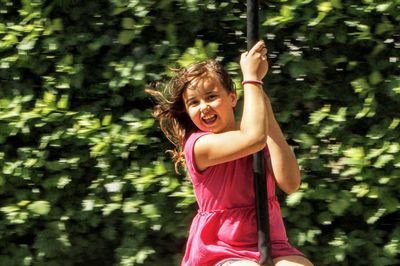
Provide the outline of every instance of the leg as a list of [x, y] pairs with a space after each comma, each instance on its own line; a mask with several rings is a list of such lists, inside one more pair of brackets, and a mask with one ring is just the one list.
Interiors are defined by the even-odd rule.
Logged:
[[248, 260], [239, 260], [237, 261], [229, 261], [222, 264], [221, 266], [227, 266], [225, 265], [234, 266], [258, 266], [260, 265], [255, 262]]
[[281, 256], [283, 257], [278, 257], [274, 259], [273, 260], [275, 266], [313, 266], [313, 265], [307, 258], [300, 256]]

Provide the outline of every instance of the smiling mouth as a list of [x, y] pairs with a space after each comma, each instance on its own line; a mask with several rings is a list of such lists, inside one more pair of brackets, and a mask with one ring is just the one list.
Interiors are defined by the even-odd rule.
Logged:
[[210, 124], [214, 123], [217, 119], [217, 115], [209, 115], [202, 117], [202, 121], [206, 124]]

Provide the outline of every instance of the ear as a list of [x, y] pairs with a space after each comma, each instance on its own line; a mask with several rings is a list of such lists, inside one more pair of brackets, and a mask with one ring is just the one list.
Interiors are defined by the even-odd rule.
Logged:
[[233, 108], [236, 106], [238, 100], [236, 91], [232, 91], [234, 92], [230, 92], [229, 96], [231, 101], [231, 104]]

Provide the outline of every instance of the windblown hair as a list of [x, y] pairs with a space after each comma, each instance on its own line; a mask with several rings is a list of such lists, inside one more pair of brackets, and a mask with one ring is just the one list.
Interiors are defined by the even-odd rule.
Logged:
[[216, 78], [228, 92], [234, 92], [234, 86], [231, 78], [221, 65], [214, 60], [206, 60], [192, 64], [185, 68], [173, 69], [175, 73], [174, 77], [169, 81], [165, 87], [163, 92], [155, 89], [147, 89], [146, 92], [152, 95], [158, 103], [154, 109], [153, 115], [159, 120], [161, 129], [170, 142], [174, 144], [175, 149], [167, 151], [172, 154], [172, 158], [175, 164], [175, 169], [177, 173], [180, 165], [185, 166], [183, 151], [183, 146], [186, 138], [193, 132], [197, 130], [197, 128], [190, 118], [186, 111], [183, 98], [183, 94], [193, 81], [200, 78]]

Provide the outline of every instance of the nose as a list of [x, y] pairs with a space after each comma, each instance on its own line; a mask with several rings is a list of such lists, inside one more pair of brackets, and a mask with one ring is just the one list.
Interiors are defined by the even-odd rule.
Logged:
[[201, 105], [201, 111], [204, 112], [208, 112], [210, 109], [210, 105], [209, 107], [208, 103], [202, 102]]

